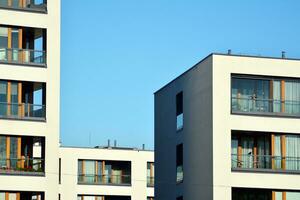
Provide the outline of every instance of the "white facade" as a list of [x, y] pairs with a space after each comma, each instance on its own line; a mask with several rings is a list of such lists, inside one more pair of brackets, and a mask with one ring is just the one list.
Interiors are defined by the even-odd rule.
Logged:
[[[120, 197], [127, 197], [132, 200], [145, 200], [149, 197], [154, 197], [154, 187], [147, 187], [147, 177], [149, 177], [149, 171], [147, 175], [147, 163], [154, 163], [154, 154], [152, 151], [148, 151], [136, 149], [122, 148], [90, 148], [68, 147], [60, 147], [61, 171], [61, 183], [59, 187], [61, 199], [77, 199], [109, 200], [109, 197], [117, 196]], [[127, 180], [123, 181], [130, 184], [122, 184], [121, 180], [117, 181], [118, 177], [115, 177], [115, 182], [103, 182], [101, 178], [104, 173], [97, 172], [97, 175], [89, 170], [89, 174], [84, 174], [87, 176], [86, 180], [80, 183], [78, 176], [79, 160], [82, 160], [90, 162], [99, 161], [99, 163], [103, 162], [115, 162], [116, 164], [124, 162], [129, 163], [130, 169], [126, 177], [132, 179], [128, 183]], [[109, 171], [105, 171], [106, 176], [105, 180], [108, 180]], [[78, 198], [78, 196], [84, 196], [84, 198]], [[84, 167], [87, 168], [87, 162]], [[99, 164], [98, 166], [99, 170], [101, 168]], [[98, 182], [95, 177], [99, 178]]]
[[[211, 54], [190, 69], [155, 93], [155, 123], [156, 199], [163, 200], [182, 199], [186, 200], [201, 199], [229, 200], [244, 199], [238, 195], [252, 195], [251, 199], [290, 200], [300, 199], [300, 173], [298, 152], [300, 148], [299, 144], [300, 132], [300, 95], [300, 86], [300, 60], [294, 59], [245, 56], [221, 54]], [[176, 131], [176, 115], [181, 114], [176, 112], [176, 94], [183, 93], [183, 122], [182, 128]], [[179, 162], [180, 168], [175, 169], [178, 162], [178, 156], [176, 148], [179, 144], [183, 144], [182, 162]], [[234, 78], [256, 81], [253, 86], [247, 83], [233, 83]], [[183, 169], [183, 178], [181, 182], [176, 181], [176, 175], [182, 175], [177, 169]], [[261, 144], [263, 138], [263, 149]], [[239, 87], [243, 89], [234, 88]]]
[[[16, 173], [11, 175], [9, 171], [23, 171], [18, 168], [24, 168], [24, 163], [29, 163], [32, 161], [24, 158], [24, 148], [20, 145], [26, 142], [22, 137], [18, 144], [18, 163], [16, 169], [12, 169], [12, 164], [9, 166], [1, 166], [7, 171], [0, 174], [0, 192], [11, 192], [4, 194], [11, 199], [20, 199], [19, 195], [12, 192], [41, 192], [43, 195], [36, 197], [41, 199], [44, 194], [44, 199], [51, 200], [58, 198], [58, 166], [59, 144], [59, 131], [60, 67], [60, 0], [51, 0], [47, 2], [46, 9], [31, 9], [29, 5], [25, 5], [27, 1], [22, 1], [18, 2], [17, 9], [11, 7], [15, 2], [9, 1], [1, 1], [0, 12], [1, 26], [5, 26], [5, 30], [8, 30], [8, 39], [1, 38], [2, 42], [9, 42], [8, 46], [0, 46], [2, 52], [0, 62], [0, 79], [11, 82], [18, 81], [24, 82], [18, 86], [18, 101], [16, 117], [6, 116], [2, 116], [0, 120], [0, 136], [11, 137], [16, 136], [20, 137], [27, 136], [42, 137], [44, 140], [44, 166], [40, 175], [34, 175], [30, 173], [23, 175]], [[30, 111], [26, 110], [29, 105], [27, 101], [25, 86], [28, 82], [39, 82], [45, 84], [44, 94], [44, 98], [46, 114], [42, 118], [37, 120], [34, 114], [29, 114], [29, 112], [40, 112], [36, 109], [41, 105], [31, 106]], [[29, 41], [25, 41], [26, 34], [24, 33], [29, 29], [41, 29], [46, 33], [42, 42], [46, 57], [46, 61], [40, 61], [44, 58], [38, 58], [38, 52], [30, 52], [33, 48]], [[20, 30], [17, 41], [19, 47], [14, 47], [14, 36], [10, 36], [11, 31]], [[36, 144], [33, 156], [39, 157], [41, 152], [37, 142]], [[33, 116], [28, 118], [24, 117], [24, 113]], [[10, 160], [15, 159], [10, 152]], [[36, 34], [41, 34], [38, 30]], [[6, 110], [4, 115], [11, 115], [6, 113]], [[3, 157], [0, 159], [9, 159]], [[31, 104], [36, 104], [32, 101]], [[12, 106], [13, 104], [6, 104]], [[19, 8], [22, 3], [23, 5]]]

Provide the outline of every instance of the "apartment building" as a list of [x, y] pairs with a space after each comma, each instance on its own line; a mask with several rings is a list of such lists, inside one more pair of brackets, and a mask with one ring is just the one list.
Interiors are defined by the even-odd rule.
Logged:
[[58, 199], [59, 128], [59, 108], [60, 86], [60, 0], [53, 0], [46, 2], [46, 0], [0, 0], [0, 57], [0, 200], [49, 200]]
[[59, 184], [60, 198], [68, 200], [74, 199], [81, 200], [154, 200], [154, 152], [141, 149], [116, 147], [107, 146], [105, 147], [86, 148], [74, 147], [60, 147], [60, 169]]
[[296, 200], [300, 199], [300, 89], [300, 60], [295, 59], [264, 57], [218, 54], [211, 54], [155, 93], [155, 151], [156, 173], [155, 193], [157, 200], [246, 200]]

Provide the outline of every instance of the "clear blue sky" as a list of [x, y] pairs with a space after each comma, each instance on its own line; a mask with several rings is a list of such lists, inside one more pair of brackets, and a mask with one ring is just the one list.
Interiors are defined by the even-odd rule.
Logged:
[[[225, 52], [230, 48], [235, 53], [239, 53], [270, 56], [279, 56], [282, 50], [287, 51], [287, 56], [300, 58], [300, 1], [294, 0], [229, 0], [225, 1], [203, 0], [107, 0], [62, 0], [61, 85], [61, 137], [64, 145], [93, 146], [106, 144], [107, 139], [117, 139], [119, 144], [123, 146], [141, 146], [144, 142], [149, 149], [154, 147], [154, 132], [153, 93], [158, 89], [183, 72], [205, 56], [212, 52]], [[88, 138], [91, 133], [91, 142]]]

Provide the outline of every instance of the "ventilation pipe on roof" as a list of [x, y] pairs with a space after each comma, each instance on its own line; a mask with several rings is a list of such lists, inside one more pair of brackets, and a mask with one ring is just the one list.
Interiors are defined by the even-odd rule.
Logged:
[[286, 52], [284, 51], [282, 51], [282, 57], [283, 59], [286, 58]]

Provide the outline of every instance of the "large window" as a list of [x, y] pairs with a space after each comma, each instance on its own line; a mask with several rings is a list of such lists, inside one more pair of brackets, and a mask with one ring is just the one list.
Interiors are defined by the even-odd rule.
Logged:
[[21, 0], [0, 0], [0, 8], [9, 8], [21, 10], [33, 11], [46, 12], [46, 0], [25, 0], [27, 1]]
[[30, 28], [25, 27], [5, 26], [0, 26], [0, 62], [4, 63], [21, 64], [26, 64], [42, 66], [46, 65], [46, 29]]
[[86, 160], [79, 160], [78, 163], [78, 183], [87, 184], [113, 184], [130, 185], [131, 183], [131, 162], [127, 161], [106, 161]]
[[147, 165], [147, 186], [150, 187], [154, 187], [154, 163], [152, 162], [148, 162]]
[[78, 195], [77, 200], [131, 200], [131, 197], [129, 196], [101, 196], [85, 195]]
[[44, 145], [45, 147], [45, 142], [44, 138], [40, 137], [22, 136], [12, 136], [0, 135], [0, 166], [1, 164], [0, 173], [3, 174], [39, 174], [43, 175], [44, 169], [44, 164], [45, 152]]
[[179, 130], [183, 128], [184, 119], [183, 118], [183, 92], [181, 92], [176, 95], [176, 126], [177, 130]]
[[46, 83], [30, 82], [22, 82], [6, 80], [0, 80], [0, 118], [14, 118], [23, 119], [40, 120], [44, 120], [46, 116], [46, 109], [45, 105], [46, 101]]
[[232, 200], [296, 200], [300, 199], [300, 191], [286, 191], [282, 190], [262, 189], [256, 189], [238, 188], [233, 188], [232, 191]]
[[273, 114], [277, 114], [293, 116], [300, 116], [300, 79], [290, 79], [276, 78], [274, 77], [270, 78], [266, 78], [251, 76], [241, 76], [234, 75], [232, 78], [232, 94], [231, 98], [232, 104], [232, 113], [256, 113]]
[[32, 200], [44, 200], [44, 193], [40, 192], [10, 192], [0, 191], [0, 200]]
[[300, 171], [300, 135], [292, 134], [268, 133], [257, 132], [253, 132], [233, 131], [232, 134], [231, 146], [232, 158], [232, 169], [260, 169], [281, 170]]
[[177, 183], [179, 183], [183, 181], [183, 144], [179, 144], [178, 146], [177, 144], [176, 151], [176, 179]]

